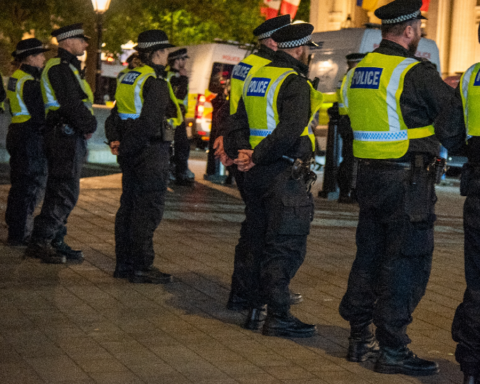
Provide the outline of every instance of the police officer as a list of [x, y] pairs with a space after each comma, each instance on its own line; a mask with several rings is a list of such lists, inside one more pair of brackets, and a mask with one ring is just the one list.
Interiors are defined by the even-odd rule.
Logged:
[[[351, 203], [355, 203], [355, 199], [351, 195], [351, 186], [354, 163], [353, 148], [353, 133], [348, 116], [342, 102], [341, 93], [341, 86], [346, 78], [346, 74], [337, 91], [337, 96], [339, 100], [338, 105], [338, 109], [340, 117], [338, 126], [338, 130], [342, 141], [342, 161], [339, 166], [337, 179], [340, 192], [338, 202], [347, 204]], [[351, 53], [346, 56], [347, 64], [348, 68], [347, 72], [356, 67], [359, 62], [364, 58], [365, 54], [361, 53]]]
[[190, 152], [190, 144], [187, 136], [185, 119], [185, 115], [188, 109], [189, 80], [187, 76], [187, 72], [185, 68], [186, 62], [189, 57], [186, 48], [182, 48], [169, 53], [168, 58], [168, 64], [167, 79], [171, 85], [178, 103], [182, 111], [184, 121], [180, 126], [175, 129], [174, 148], [173, 162], [174, 168], [175, 184], [189, 186], [193, 185], [193, 180], [194, 176], [188, 169], [188, 160]]
[[6, 92], [4, 88], [3, 80], [3, 76], [1, 72], [0, 73], [0, 114], [4, 112], [5, 108], [5, 104], [4, 103], [6, 99]]
[[106, 125], [106, 135], [114, 154], [118, 154], [118, 160], [123, 174], [122, 183], [122, 194], [115, 222], [116, 260], [115, 278], [129, 278], [130, 283], [141, 283], [162, 284], [172, 282], [172, 276], [159, 270], [153, 266], [155, 254], [153, 243], [153, 235], [163, 216], [169, 171], [169, 149], [174, 133], [171, 127], [180, 125], [182, 118], [180, 107], [174, 103], [178, 121], [167, 123], [166, 117], [171, 99], [174, 98], [173, 91], [164, 76], [168, 53], [165, 48], [174, 47], [169, 42], [166, 34], [160, 30], [147, 30], [138, 35], [138, 44], [134, 49], [138, 51], [141, 64], [124, 75], [117, 88], [115, 97], [117, 102]]
[[32, 215], [45, 189], [47, 167], [42, 134], [45, 127], [45, 115], [40, 83], [41, 72], [45, 62], [44, 52], [48, 51], [39, 40], [32, 38], [20, 41], [12, 55], [19, 67], [9, 79], [7, 89], [10, 101], [12, 120], [7, 133], [6, 146], [10, 156], [10, 174], [11, 186], [8, 197], [5, 219], [8, 229], [8, 245], [15, 246], [27, 246], [32, 228]]
[[126, 73], [135, 68], [141, 63], [137, 52], [133, 52], [127, 59], [126, 62], [127, 63], [127, 67], [121, 70], [117, 76], [117, 86], [119, 85], [118, 84]]
[[464, 112], [464, 119], [467, 130], [468, 143], [467, 148], [468, 162], [462, 167], [461, 194], [467, 196], [464, 205], [464, 223], [465, 243], [464, 247], [465, 273], [467, 286], [463, 301], [456, 310], [452, 328], [453, 339], [457, 342], [456, 357], [464, 374], [464, 384], [480, 384], [480, 242], [480, 231], [478, 220], [480, 213], [480, 116], [474, 105], [478, 105], [480, 94], [479, 88], [480, 62], [470, 67], [461, 77], [458, 90], [462, 97]]
[[351, 361], [363, 361], [377, 355], [378, 347], [371, 324], [376, 324], [376, 338], [380, 347], [379, 356], [375, 366], [377, 372], [392, 374], [399, 373], [410, 375], [430, 375], [439, 372], [437, 363], [418, 358], [407, 346], [411, 341], [405, 332], [412, 319], [412, 314], [425, 292], [431, 268], [433, 245], [434, 207], [436, 199], [434, 187], [436, 172], [443, 170], [443, 166], [436, 168], [440, 141], [449, 151], [461, 147], [465, 137], [459, 104], [461, 100], [454, 97], [454, 91], [442, 81], [433, 64], [414, 58], [421, 35], [421, 0], [396, 0], [375, 10], [375, 15], [382, 20], [382, 41], [378, 49], [366, 55], [356, 68], [348, 73], [343, 91], [344, 99], [354, 134], [353, 150], [358, 162], [356, 194], [360, 209], [356, 238], [357, 252], [350, 274], [347, 291], [340, 304], [340, 313], [344, 319], [350, 322], [351, 332], [347, 359]]
[[[263, 67], [247, 78], [235, 118], [235, 125], [226, 137], [226, 148], [231, 157], [235, 157], [240, 171], [245, 171], [244, 191], [246, 203], [246, 238], [253, 257], [253, 287], [250, 299], [251, 309], [244, 327], [251, 329], [259, 329], [263, 326], [263, 334], [274, 336], [299, 337], [312, 337], [316, 331], [316, 326], [303, 323], [290, 313], [290, 298], [289, 283], [303, 262], [306, 251], [306, 242], [314, 209], [312, 196], [308, 189], [312, 173], [309, 169], [315, 147], [315, 140], [311, 124], [322, 103], [323, 95], [315, 90], [306, 77], [308, 70], [308, 45], [317, 45], [311, 41], [312, 25], [305, 23], [289, 25], [275, 32], [271, 37], [279, 45], [272, 62]], [[265, 320], [263, 303], [269, 308]]]
[[[253, 33], [259, 41], [259, 47], [258, 51], [248, 56], [238, 64], [234, 68], [232, 73], [229, 103], [228, 107], [231, 115], [235, 114], [242, 95], [244, 83], [248, 75], [253, 75], [258, 69], [271, 62], [277, 49], [277, 44], [271, 37], [274, 32], [290, 24], [291, 20], [290, 15], [285, 15], [267, 20], [258, 27], [254, 29]], [[246, 237], [246, 221], [243, 221], [240, 233], [240, 239], [235, 249], [234, 268], [231, 285], [231, 289], [227, 305], [228, 309], [237, 311], [249, 308], [248, 298], [251, 290], [252, 268], [252, 261], [248, 250]], [[228, 159], [224, 151], [223, 144], [223, 138], [226, 132], [230, 127], [230, 123], [227, 118], [219, 126], [218, 136], [213, 146], [216, 150], [215, 155], [220, 157], [224, 165], [230, 165], [238, 188], [243, 200], [245, 201], [243, 186], [244, 173], [238, 171], [232, 160]], [[302, 298], [298, 295], [294, 297], [298, 303]]]
[[74, 250], [64, 242], [68, 217], [76, 204], [79, 194], [79, 181], [83, 162], [86, 155], [86, 142], [96, 130], [97, 124], [92, 108], [93, 94], [84, 77], [80, 61], [76, 58], [83, 55], [88, 44], [81, 24], [75, 24], [54, 30], [51, 34], [58, 40], [58, 55], [47, 62], [41, 78], [41, 86], [46, 115], [45, 147], [48, 164], [48, 176], [44, 201], [41, 212], [35, 219], [31, 242], [26, 251], [26, 256], [37, 257], [48, 263], [83, 262], [83, 251]]

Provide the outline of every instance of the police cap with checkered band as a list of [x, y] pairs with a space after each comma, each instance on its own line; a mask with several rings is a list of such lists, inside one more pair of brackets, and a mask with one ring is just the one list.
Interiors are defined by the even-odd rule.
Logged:
[[291, 24], [291, 19], [290, 15], [283, 15], [267, 20], [259, 26], [253, 30], [253, 34], [260, 40], [265, 39], [271, 37], [273, 33]]
[[16, 46], [16, 50], [11, 54], [15, 59], [20, 61], [29, 56], [49, 51], [49, 49], [45, 49], [41, 41], [35, 38], [29, 38], [31, 39], [26, 39], [19, 42]]
[[315, 27], [311, 24], [303, 22], [296, 22], [279, 30], [272, 35], [272, 39], [277, 43], [279, 49], [285, 49], [294, 48], [305, 45], [316, 47], [319, 46], [311, 40], [311, 35]]
[[375, 12], [375, 16], [382, 20], [382, 24], [396, 24], [419, 19], [426, 19], [421, 13], [420, 9], [422, 6], [422, 0], [396, 0], [379, 8]]
[[164, 31], [160, 30], [148, 30], [140, 33], [137, 40], [138, 44], [133, 48], [140, 52], [146, 52], [173, 47], [176, 46], [169, 43], [168, 37]]
[[83, 24], [81, 23], [76, 23], [78, 24], [74, 24], [67, 26], [62, 27], [53, 31], [51, 34], [54, 37], [56, 37], [58, 43], [59, 42], [69, 38], [81, 38], [85, 40], [89, 40], [90, 38], [91, 37], [84, 35]]

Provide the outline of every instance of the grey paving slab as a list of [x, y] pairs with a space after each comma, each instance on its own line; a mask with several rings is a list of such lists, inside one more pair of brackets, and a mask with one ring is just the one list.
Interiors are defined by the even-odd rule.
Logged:
[[[455, 188], [446, 187], [439, 190], [438, 219], [433, 269], [426, 295], [416, 311], [409, 333], [413, 341], [412, 349], [421, 356], [439, 362], [441, 373], [433, 378], [415, 378], [399, 375], [383, 375], [373, 372], [373, 363], [355, 364], [345, 360], [349, 325], [338, 315], [338, 306], [345, 290], [349, 271], [355, 255], [355, 235], [358, 207], [316, 199], [316, 214], [309, 239], [306, 260], [292, 283], [292, 289], [303, 294], [304, 302], [291, 310], [302, 319], [318, 325], [319, 335], [311, 339], [292, 340], [269, 337], [241, 328], [246, 314], [225, 310], [233, 264], [233, 256], [244, 208], [235, 190], [198, 180], [194, 188], [172, 187], [167, 194], [165, 216], [155, 234], [156, 266], [174, 275], [175, 283], [166, 286], [136, 285], [112, 277], [114, 266], [114, 220], [121, 192], [119, 174], [102, 178], [83, 179], [79, 202], [69, 218], [67, 242], [84, 250], [86, 261], [80, 266], [53, 266], [22, 258], [22, 250], [5, 246], [6, 226], [0, 222], [0, 383], [79, 383], [123, 384], [132, 383], [203, 383], [208, 384], [223, 383], [358, 384], [460, 383], [462, 377], [454, 357], [455, 344], [450, 337], [451, 320], [464, 291], [463, 263], [462, 200]], [[8, 186], [0, 186], [0, 217], [4, 215]]]

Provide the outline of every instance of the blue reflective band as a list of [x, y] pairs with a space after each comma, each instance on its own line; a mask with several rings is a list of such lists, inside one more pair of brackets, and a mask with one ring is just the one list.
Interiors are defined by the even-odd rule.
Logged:
[[259, 78], [253, 77], [248, 86], [247, 96], [255, 96], [264, 97], [268, 88], [269, 84], [272, 80], [268, 78]]
[[350, 88], [378, 89], [380, 84], [380, 78], [384, 68], [362, 67], [360, 68], [356, 68], [353, 76]]
[[136, 119], [140, 117], [140, 114], [131, 114], [123, 113], [119, 113], [119, 117], [123, 120], [132, 119]]
[[243, 81], [245, 81], [246, 78], [248, 74], [252, 67], [253, 66], [243, 63], [238, 63], [234, 68], [232, 74], [232, 78]]
[[354, 139], [358, 141], [381, 142], [395, 141], [408, 140], [408, 133], [406, 129], [401, 131], [393, 132], [386, 132], [364, 131], [354, 131]]
[[140, 72], [132, 71], [130, 72], [129, 72], [123, 77], [121, 82], [122, 84], [133, 85], [136, 80], [141, 74]]
[[272, 130], [266, 130], [254, 129], [250, 129], [250, 135], [253, 136], [261, 137], [265, 137], [272, 133], [274, 131]]
[[480, 86], [480, 71], [478, 72], [477, 73], [473, 86]]
[[51, 107], [60, 107], [60, 104], [56, 101], [55, 101], [45, 104], [45, 109], [47, 109]]

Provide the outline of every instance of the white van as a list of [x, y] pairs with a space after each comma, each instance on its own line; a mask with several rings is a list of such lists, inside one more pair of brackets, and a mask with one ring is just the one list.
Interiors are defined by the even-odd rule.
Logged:
[[[380, 29], [369, 29], [353, 28], [327, 32], [320, 32], [312, 34], [312, 40], [320, 46], [316, 48], [311, 47], [311, 56], [309, 76], [310, 80], [316, 77], [320, 80], [317, 89], [326, 95], [324, 104], [320, 112], [319, 123], [319, 128], [324, 129], [328, 123], [327, 109], [331, 107], [336, 100], [336, 90], [339, 83], [343, 78], [347, 70], [347, 65], [345, 56], [351, 53], [367, 53], [372, 51], [378, 47], [382, 39]], [[427, 59], [437, 66], [437, 70], [441, 73], [439, 53], [436, 43], [432, 40], [425, 38], [421, 38], [416, 55], [416, 56]]]
[[189, 58], [186, 64], [186, 67], [189, 79], [189, 95], [188, 110], [186, 115], [187, 133], [189, 137], [198, 136], [204, 141], [208, 141], [210, 136], [213, 110], [211, 100], [216, 96], [219, 89], [219, 82], [225, 83], [230, 77], [234, 66], [246, 57], [251, 51], [234, 43], [230, 44], [222, 42], [217, 43], [213, 43], [189, 46], [179, 46], [174, 48], [170, 48], [169, 51], [174, 51], [181, 48], [186, 48]]

